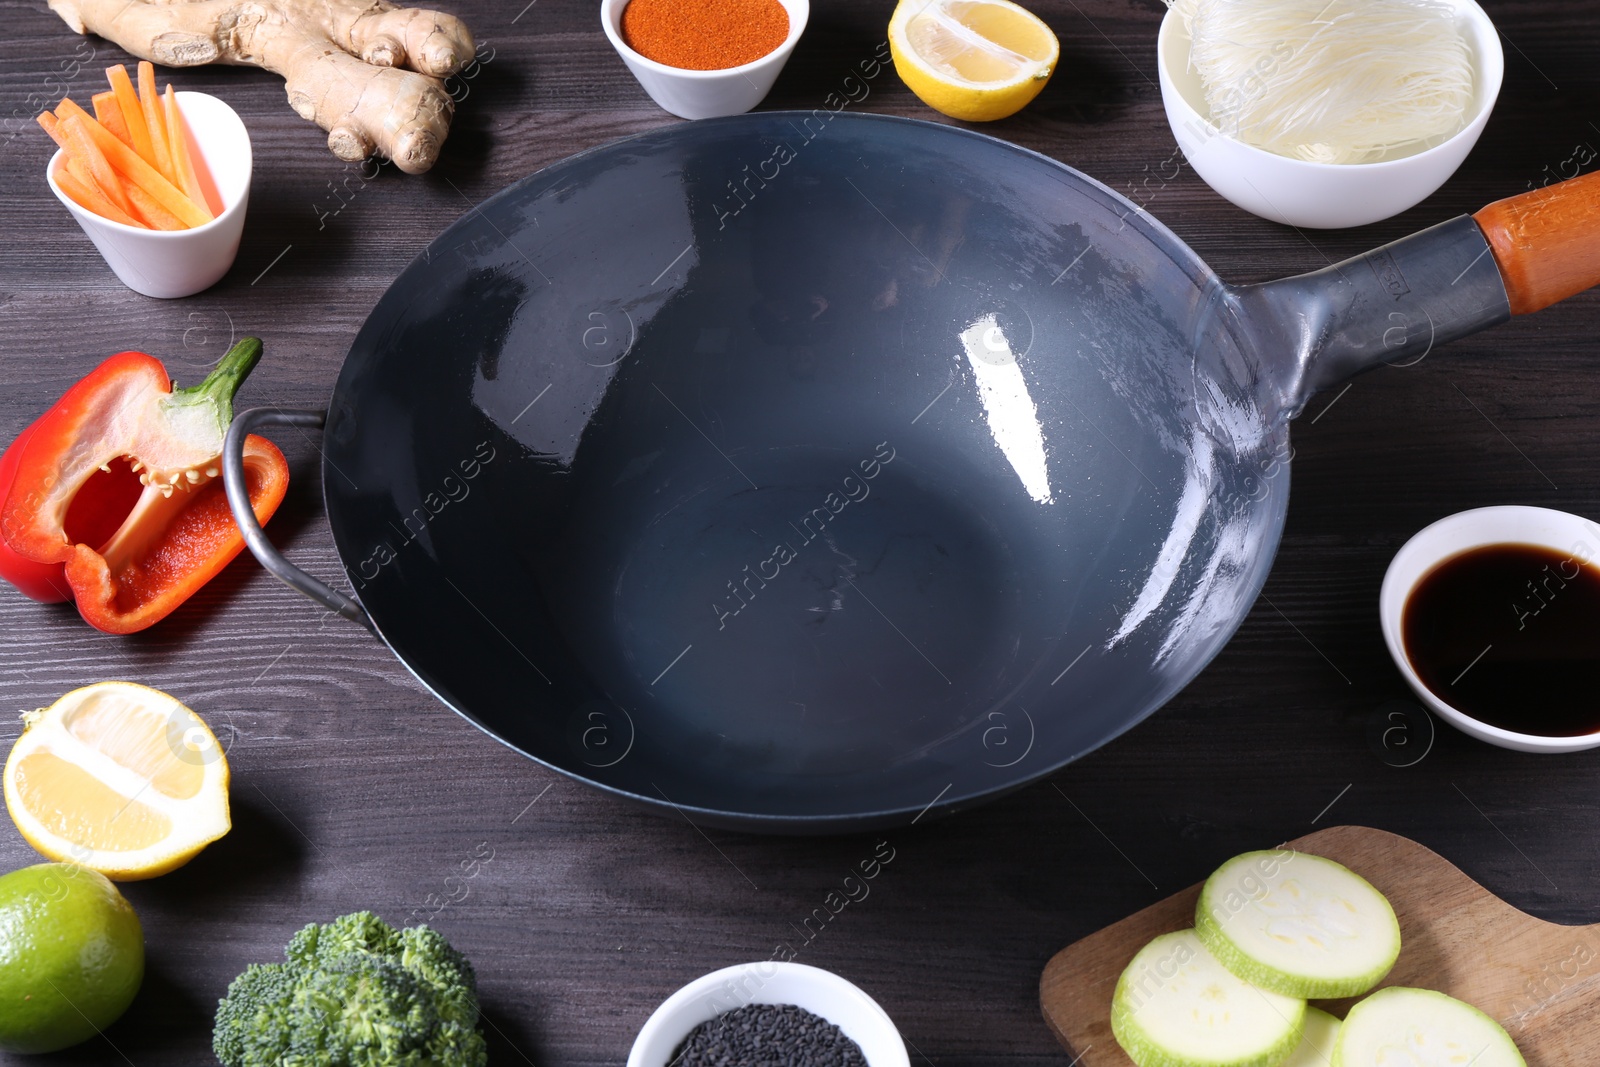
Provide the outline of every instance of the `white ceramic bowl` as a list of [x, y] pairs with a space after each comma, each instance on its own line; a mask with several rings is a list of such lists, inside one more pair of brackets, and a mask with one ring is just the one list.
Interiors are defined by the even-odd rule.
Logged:
[[695, 1027], [723, 1012], [749, 1004], [792, 1004], [829, 1020], [860, 1047], [869, 1067], [910, 1067], [905, 1047], [892, 1020], [874, 1000], [853, 984], [826, 970], [790, 962], [770, 961], [733, 966], [704, 975], [675, 992], [647, 1019], [630, 1051], [626, 1067], [666, 1067], [675, 1050]]
[[1390, 562], [1380, 593], [1380, 623], [1389, 652], [1411, 688], [1432, 711], [1467, 734], [1505, 748], [1529, 752], [1572, 752], [1600, 747], [1600, 733], [1566, 737], [1556, 737], [1518, 733], [1484, 723], [1452, 707], [1432, 692], [1422, 681], [1410, 662], [1402, 640], [1402, 612], [1412, 590], [1435, 566], [1467, 550], [1494, 544], [1525, 544], [1545, 547], [1591, 563], [1600, 561], [1600, 526], [1585, 518], [1557, 510], [1527, 506], [1495, 506], [1459, 512], [1430, 525], [1412, 537]]
[[1474, 54], [1474, 95], [1468, 123], [1457, 134], [1437, 146], [1402, 158], [1359, 164], [1325, 164], [1292, 159], [1237, 141], [1211, 122], [1199, 76], [1189, 66], [1190, 40], [1180, 15], [1169, 9], [1158, 35], [1158, 76], [1169, 124], [1188, 163], [1218, 193], [1240, 207], [1272, 221], [1305, 228], [1337, 228], [1364, 225], [1394, 216], [1431, 195], [1453, 174], [1475, 144], [1490, 115], [1503, 80], [1504, 58], [1497, 30], [1475, 0], [1452, 0]]
[[252, 154], [248, 133], [238, 115], [223, 101], [202, 92], [176, 92], [176, 99], [192, 134], [191, 151], [198, 149], [207, 166], [224, 210], [208, 224], [182, 231], [156, 231], [120, 224], [83, 209], [60, 190], [55, 177], [64, 164], [62, 151], [56, 151], [46, 168], [50, 189], [73, 216], [117, 276], [128, 288], [149, 297], [174, 298], [196, 294], [219, 281], [234, 263], [247, 209], [252, 170]]
[[650, 98], [669, 113], [689, 120], [743, 114], [757, 105], [768, 93], [806, 26], [809, 14], [809, 0], [779, 0], [789, 15], [789, 32], [784, 42], [771, 52], [757, 60], [736, 67], [706, 71], [677, 68], [648, 59], [631, 49], [622, 38], [621, 19], [628, 0], [601, 0], [601, 20], [606, 36]]

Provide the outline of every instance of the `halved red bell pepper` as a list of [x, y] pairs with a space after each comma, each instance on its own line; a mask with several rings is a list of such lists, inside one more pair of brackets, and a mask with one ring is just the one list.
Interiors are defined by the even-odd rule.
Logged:
[[[200, 385], [176, 391], [159, 360], [140, 352], [118, 353], [76, 384], [8, 450], [5, 460], [17, 451], [14, 477], [9, 486], [0, 480], [0, 539], [21, 560], [45, 567], [59, 566], [85, 620], [105, 632], [128, 633], [144, 629], [176, 609], [238, 554], [244, 542], [229, 510], [220, 476], [220, 452], [232, 414], [232, 397], [261, 355], [261, 341], [247, 337], [232, 349]], [[244, 450], [246, 481], [257, 520], [266, 523], [288, 489], [288, 466], [280, 451], [264, 438], [250, 436]], [[0, 559], [0, 575], [18, 583]]]
[[[72, 591], [66, 580], [64, 563], [39, 563], [18, 554], [0, 538], [0, 576], [30, 598], [47, 604], [72, 600]], [[0, 500], [13, 482], [23, 449], [37, 425], [37, 421], [24, 430], [4, 453], [0, 455]]]

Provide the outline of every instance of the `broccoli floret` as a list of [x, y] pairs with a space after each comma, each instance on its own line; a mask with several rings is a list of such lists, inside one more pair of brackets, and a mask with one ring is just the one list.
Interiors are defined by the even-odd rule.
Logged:
[[478, 1013], [475, 972], [466, 957], [452, 947], [438, 931], [423, 925], [400, 931], [398, 951], [401, 964], [427, 981], [439, 993], [436, 1005], [441, 1020], [470, 1031], [475, 1027]]
[[214, 1032], [214, 1051], [221, 1062], [228, 1065], [277, 1064], [287, 1050], [291, 1031], [289, 1006], [298, 983], [296, 976], [283, 964], [252, 964], [230, 984], [227, 997], [220, 1002]]
[[300, 969], [315, 969], [338, 957], [357, 951], [386, 956], [393, 955], [398, 951], [399, 936], [395, 930], [371, 912], [362, 911], [341, 916], [326, 924], [309, 924], [294, 935], [285, 951], [289, 964]]
[[484, 1067], [487, 1057], [484, 1041], [476, 1026], [479, 1008], [471, 963], [426, 925], [397, 931], [368, 911], [305, 927], [290, 940], [284, 964], [252, 965], [234, 981], [219, 1006], [213, 1040], [214, 1051], [225, 1067]]

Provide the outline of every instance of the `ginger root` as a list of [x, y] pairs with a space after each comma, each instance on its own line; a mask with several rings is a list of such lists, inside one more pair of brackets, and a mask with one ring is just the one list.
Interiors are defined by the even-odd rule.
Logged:
[[430, 169], [448, 132], [454, 104], [442, 81], [474, 57], [475, 46], [468, 28], [454, 16], [429, 10], [396, 7], [384, 0], [49, 0], [49, 6], [79, 33], [96, 33], [137, 56], [165, 66], [182, 67], [218, 63], [260, 66], [284, 77], [289, 102], [298, 114], [327, 130], [329, 149], [342, 160], [359, 161], [379, 152], [409, 174]]

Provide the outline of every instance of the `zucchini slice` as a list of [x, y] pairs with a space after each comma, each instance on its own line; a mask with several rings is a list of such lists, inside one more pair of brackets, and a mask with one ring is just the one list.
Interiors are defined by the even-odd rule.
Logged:
[[1235, 977], [1210, 954], [1192, 929], [1156, 937], [1135, 956], [1118, 981], [1112, 1002], [1111, 1026], [1119, 1043], [1138, 1067], [1279, 1067], [1299, 1043], [1306, 1006], [1303, 1000], [1258, 989]]
[[1301, 1042], [1280, 1067], [1330, 1067], [1334, 1047], [1341, 1024], [1336, 1017], [1320, 1009], [1308, 1006], [1305, 1017]]
[[1196, 909], [1196, 930], [1203, 943], [1229, 971], [1251, 984], [1283, 995], [1308, 999], [1340, 998], [1362, 994], [1376, 986], [1391, 969], [1401, 950], [1399, 923], [1390, 904], [1368, 881], [1336, 862], [1307, 854], [1281, 850], [1245, 853], [1224, 863], [1206, 882]]
[[1352, 1008], [1338, 1033], [1331, 1067], [1380, 1067], [1402, 1063], [1410, 1067], [1526, 1067], [1525, 1061], [1509, 1035], [1497, 1022], [1473, 1006], [1435, 991], [1391, 986], [1367, 997]]

